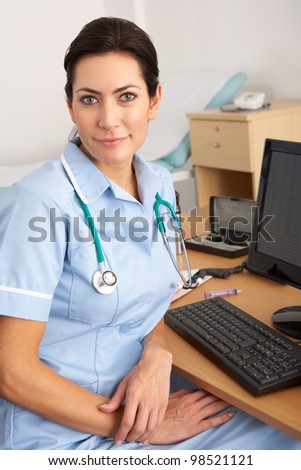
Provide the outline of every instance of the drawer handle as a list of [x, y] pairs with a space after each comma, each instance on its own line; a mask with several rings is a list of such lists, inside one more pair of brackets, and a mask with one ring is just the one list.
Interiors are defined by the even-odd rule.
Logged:
[[212, 147], [215, 148], [219, 148], [221, 146], [219, 142], [214, 142], [213, 144], [212, 142]]

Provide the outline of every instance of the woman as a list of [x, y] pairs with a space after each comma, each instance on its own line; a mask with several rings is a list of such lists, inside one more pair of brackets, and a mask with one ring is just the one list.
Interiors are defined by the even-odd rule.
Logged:
[[[1, 199], [0, 236], [1, 271], [0, 276], [0, 375], [1, 385], [0, 418], [0, 449], [111, 449], [118, 445], [122, 448], [180, 448], [189, 449], [243, 445], [239, 437], [243, 428], [256, 435], [261, 429], [260, 441], [264, 447], [278, 436], [277, 448], [297, 446], [295, 441], [241, 413], [230, 410], [228, 404], [204, 391], [181, 390], [169, 396], [171, 357], [165, 342], [162, 318], [168, 306], [175, 287], [175, 271], [154, 222], [154, 200], [157, 192], [170, 203], [174, 203], [174, 192], [170, 177], [164, 169], [147, 165], [136, 153], [146, 137], [148, 121], [155, 118], [161, 97], [156, 52], [148, 36], [133, 23], [115, 18], [100, 18], [86, 25], [72, 43], [65, 57], [67, 105], [78, 132], [78, 138], [67, 143], [63, 156], [47, 164], [15, 186]], [[99, 232], [105, 260], [97, 258], [94, 239], [91, 235], [91, 217]], [[102, 269], [105, 263], [109, 283], [117, 277], [117, 288], [110, 284], [108, 294], [103, 293], [103, 284], [98, 269], [98, 260]]]

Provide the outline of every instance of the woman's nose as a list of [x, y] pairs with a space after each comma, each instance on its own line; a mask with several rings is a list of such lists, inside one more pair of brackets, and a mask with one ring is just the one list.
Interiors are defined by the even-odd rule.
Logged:
[[107, 130], [113, 128], [118, 127], [120, 122], [120, 113], [118, 107], [115, 103], [103, 103], [102, 108], [101, 106], [100, 114], [98, 118], [98, 126]]

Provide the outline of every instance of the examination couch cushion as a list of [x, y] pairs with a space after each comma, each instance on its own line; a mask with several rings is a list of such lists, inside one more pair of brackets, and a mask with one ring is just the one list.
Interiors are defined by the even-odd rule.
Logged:
[[157, 118], [150, 123], [149, 134], [145, 143], [140, 150], [140, 154], [147, 160], [154, 160], [167, 168], [171, 172], [182, 167], [190, 156], [189, 123], [186, 114], [189, 112], [200, 112], [204, 109], [208, 109], [219, 108], [233, 99], [242, 87], [247, 77], [245, 73], [239, 72], [235, 73], [223, 72], [205, 72], [199, 72], [178, 74], [174, 74], [169, 77], [163, 85], [163, 95]]

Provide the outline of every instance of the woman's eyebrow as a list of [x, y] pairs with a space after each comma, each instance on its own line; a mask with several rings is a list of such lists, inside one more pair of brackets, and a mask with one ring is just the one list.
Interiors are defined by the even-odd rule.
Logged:
[[98, 91], [90, 88], [81, 88], [77, 90], [76, 89], [75, 93], [84, 92], [94, 94], [100, 95], [102, 94]]
[[[75, 91], [75, 93], [83, 92], [99, 95], [103, 94], [101, 92], [88, 87], [83, 87], [85, 88], [81, 88]], [[135, 88], [142, 89], [137, 85], [131, 84], [127, 84], [127, 85], [120, 87], [113, 91], [114, 94], [119, 93], [126, 90], [130, 88]]]
[[114, 93], [119, 93], [126, 90], [127, 89], [131, 88], [135, 88], [142, 89], [137, 85], [131, 84], [127, 84], [127, 85], [120, 87], [115, 90], [114, 89]]

